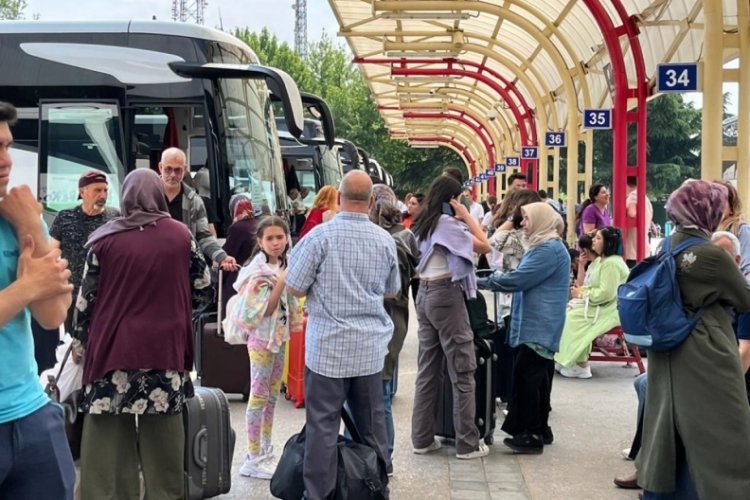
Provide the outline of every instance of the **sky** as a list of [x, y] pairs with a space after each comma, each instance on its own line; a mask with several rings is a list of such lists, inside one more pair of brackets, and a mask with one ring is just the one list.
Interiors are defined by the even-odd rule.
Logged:
[[[153, 15], [159, 20], [170, 21], [172, 0], [28, 0], [28, 5], [25, 14], [28, 19], [37, 14], [44, 20], [97, 20], [130, 19], [151, 19]], [[293, 45], [294, 37], [294, 13], [292, 0], [208, 0], [205, 25], [209, 27], [219, 27], [223, 25], [225, 31], [232, 31], [237, 27], [247, 27], [254, 31], [259, 31], [266, 26], [283, 41]], [[319, 39], [324, 28], [330, 36], [335, 36], [339, 27], [327, 0], [307, 0], [308, 38], [310, 42]]]
[[[171, 0], [28, 0], [28, 6], [25, 12], [27, 19], [38, 14], [42, 20], [78, 20], [151, 19], [153, 15], [159, 20], [171, 20]], [[226, 31], [232, 32], [236, 27], [247, 27], [254, 31], [259, 31], [266, 26], [283, 41], [294, 44], [294, 19], [293, 0], [208, 0], [205, 25], [211, 27], [222, 27]], [[335, 37], [339, 27], [327, 0], [307, 0], [308, 18], [308, 42], [319, 39], [324, 29], [330, 36]], [[735, 115], [737, 111], [737, 84], [726, 84], [724, 90], [731, 92], [729, 111]], [[702, 106], [702, 93], [683, 94], [686, 101], [691, 102], [699, 110]], [[346, 45], [343, 38], [338, 38], [339, 43]], [[726, 67], [736, 67], [736, 63], [729, 63]], [[87, 13], [82, 17], [81, 12]]]

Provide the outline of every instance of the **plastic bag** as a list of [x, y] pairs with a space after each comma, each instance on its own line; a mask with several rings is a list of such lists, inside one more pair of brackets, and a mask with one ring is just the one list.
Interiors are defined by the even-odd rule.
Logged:
[[82, 388], [83, 364], [75, 364], [71, 359], [66, 362], [61, 372], [60, 368], [66, 353], [70, 346], [73, 339], [66, 333], [62, 343], [56, 349], [56, 357], [57, 361], [54, 367], [42, 372], [40, 376], [40, 384], [46, 388], [50, 380], [50, 376], [56, 378], [56, 385], [59, 392], [59, 401], [65, 401], [73, 392]]

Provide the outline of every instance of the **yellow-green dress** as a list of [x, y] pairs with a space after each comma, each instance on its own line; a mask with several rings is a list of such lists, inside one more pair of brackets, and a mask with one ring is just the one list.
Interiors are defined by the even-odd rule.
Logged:
[[564, 366], [569, 367], [577, 363], [585, 362], [588, 358], [593, 340], [615, 327], [621, 325], [617, 308], [617, 288], [626, 281], [629, 271], [628, 267], [619, 255], [604, 257], [598, 257], [591, 265], [586, 283], [582, 286], [580, 299], [575, 299], [570, 302], [567, 311], [565, 324], [560, 343], [559, 351], [554, 360]]

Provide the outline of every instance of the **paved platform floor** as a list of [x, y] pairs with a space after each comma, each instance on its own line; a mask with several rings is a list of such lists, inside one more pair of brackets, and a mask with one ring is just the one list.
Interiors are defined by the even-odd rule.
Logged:
[[[556, 375], [553, 386], [551, 423], [555, 436], [555, 444], [546, 447], [542, 455], [516, 456], [501, 443], [505, 434], [498, 430], [489, 456], [480, 460], [460, 461], [455, 458], [455, 448], [447, 447], [432, 454], [421, 456], [411, 453], [410, 428], [417, 355], [416, 324], [412, 321], [400, 361], [399, 387], [394, 403], [396, 442], [394, 464], [395, 474], [391, 482], [391, 498], [395, 500], [427, 499], [434, 500], [493, 500], [556, 499], [565, 500], [636, 499], [638, 492], [618, 489], [611, 483], [614, 475], [632, 473], [633, 465], [621, 457], [621, 450], [629, 446], [635, 427], [636, 399], [632, 384], [638, 369], [617, 363], [593, 363], [593, 378], [588, 380], [569, 380]], [[240, 476], [238, 471], [244, 460], [245, 445], [244, 426], [244, 404], [238, 400], [231, 402], [233, 426], [237, 431], [237, 444], [233, 468], [231, 493], [217, 498], [223, 499], [271, 499], [268, 482]], [[282, 400], [278, 403], [274, 429], [274, 445], [279, 454], [287, 439], [301, 428], [304, 422], [304, 409], [295, 409], [290, 402]]]

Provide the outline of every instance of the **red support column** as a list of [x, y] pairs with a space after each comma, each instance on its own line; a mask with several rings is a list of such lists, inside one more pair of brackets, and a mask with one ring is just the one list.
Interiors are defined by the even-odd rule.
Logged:
[[[609, 53], [613, 71], [614, 88], [613, 105], [613, 200], [614, 224], [624, 230], [624, 236], [628, 228], [635, 227], [637, 234], [637, 256], [639, 260], [645, 257], [646, 249], [646, 223], [645, 225], [647, 146], [647, 111], [648, 79], [646, 74], [642, 48], [639, 41], [636, 20], [628, 15], [627, 10], [620, 0], [609, 0], [616, 12], [622, 25], [616, 27], [600, 0], [584, 0], [585, 4], [592, 14], [602, 34]], [[627, 218], [626, 209], [627, 179], [630, 175], [636, 177], [638, 184], [638, 216], [636, 222]], [[620, 38], [627, 35], [635, 65], [637, 88], [629, 88], [627, 69]], [[637, 153], [635, 165], [628, 165], [628, 126], [631, 122], [636, 124]], [[635, 112], [627, 112], [628, 98], [636, 98], [638, 107]]]

